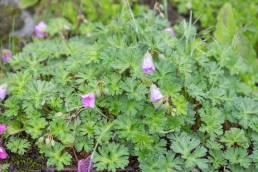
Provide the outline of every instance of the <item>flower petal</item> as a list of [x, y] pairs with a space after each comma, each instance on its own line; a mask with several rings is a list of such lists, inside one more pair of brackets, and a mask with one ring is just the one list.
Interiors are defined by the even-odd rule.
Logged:
[[94, 108], [95, 106], [95, 94], [93, 93], [89, 93], [81, 96], [82, 98], [82, 106], [86, 108]]
[[7, 125], [3, 124], [0, 124], [0, 135], [4, 133], [7, 128]]
[[0, 147], [0, 159], [5, 159], [9, 156], [8, 155], [6, 151], [3, 147]]
[[78, 168], [77, 172], [89, 172], [91, 171], [93, 166], [92, 159], [92, 155], [90, 155], [85, 159], [79, 160], [78, 164]]
[[11, 51], [7, 49], [3, 49], [5, 50], [2, 50], [2, 59], [4, 62], [8, 62], [12, 57], [12, 51]]
[[155, 66], [153, 62], [152, 55], [148, 52], [146, 52], [143, 59], [142, 68], [144, 72], [144, 73], [149, 74], [153, 73], [155, 70]]
[[0, 101], [5, 99], [5, 98], [7, 95], [7, 85], [5, 84], [1, 85], [0, 86]]
[[163, 97], [162, 93], [161, 93], [159, 88], [157, 88], [157, 86], [153, 84], [150, 89], [150, 98], [151, 102], [155, 103], [161, 100]]

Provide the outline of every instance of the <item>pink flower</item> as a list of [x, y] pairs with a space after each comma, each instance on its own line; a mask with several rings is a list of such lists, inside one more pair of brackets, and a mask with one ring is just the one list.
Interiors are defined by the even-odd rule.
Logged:
[[93, 166], [92, 163], [92, 155], [90, 155], [85, 159], [79, 160], [78, 165], [78, 167], [77, 172], [91, 172]]
[[86, 108], [94, 108], [95, 106], [95, 94], [93, 93], [89, 93], [81, 96], [82, 98], [82, 106]]
[[7, 125], [3, 124], [0, 124], [0, 135], [4, 133], [7, 128]]
[[8, 155], [6, 151], [3, 147], [0, 147], [0, 159], [5, 159], [9, 156]]
[[5, 84], [1, 85], [0, 86], [0, 101], [5, 99], [5, 98], [7, 94], [7, 85]]
[[11, 51], [7, 49], [3, 49], [5, 50], [2, 50], [2, 59], [4, 62], [8, 62], [12, 57], [12, 51]]
[[168, 33], [170, 36], [175, 37], [176, 37], [176, 34], [172, 27], [169, 27], [163, 30], [163, 31]]
[[34, 30], [35, 36], [39, 38], [43, 38], [47, 36], [47, 31], [46, 33], [47, 26], [45, 22], [41, 21], [42, 22], [38, 23], [39, 24], [35, 26]]
[[153, 84], [152, 83], [150, 90], [150, 96], [151, 102], [155, 103], [159, 101], [163, 98], [163, 95], [161, 93], [159, 88], [157, 88], [157, 86]]
[[144, 73], [149, 74], [153, 73], [155, 71], [155, 67], [153, 62], [152, 55], [148, 52], [146, 52], [143, 59], [142, 68], [144, 72]]

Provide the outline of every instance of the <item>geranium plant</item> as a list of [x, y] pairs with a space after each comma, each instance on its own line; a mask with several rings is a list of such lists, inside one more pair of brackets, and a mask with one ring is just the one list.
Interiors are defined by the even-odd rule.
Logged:
[[38, 39], [26, 45], [21, 52], [16, 54], [6, 63], [6, 78], [0, 82], [7, 85], [9, 95], [1, 103], [1, 109], [0, 122], [9, 125], [4, 141], [9, 151], [20, 155], [29, 150], [31, 145], [36, 146], [41, 154], [47, 158], [47, 164], [61, 170], [67, 165], [70, 165], [75, 157], [71, 150], [75, 150], [75, 154], [84, 153], [84, 160], [79, 161], [79, 168], [114, 171], [128, 167], [130, 158], [135, 158], [139, 163], [139, 168], [144, 172], [170, 171], [218, 171], [222, 169], [226, 171], [242, 170], [253, 171], [258, 168], [257, 157], [258, 135], [258, 99], [256, 86], [257, 78], [254, 74], [258, 71], [254, 68], [249, 69], [242, 57], [229, 44], [207, 43], [197, 37], [195, 27], [186, 21], [174, 27], [176, 35], [170, 33], [164, 30], [170, 27], [166, 19], [149, 11], [137, 16], [133, 16], [126, 10], [121, 15], [106, 26], [95, 24], [92, 33], [68, 39], [60, 38], [50, 39]]

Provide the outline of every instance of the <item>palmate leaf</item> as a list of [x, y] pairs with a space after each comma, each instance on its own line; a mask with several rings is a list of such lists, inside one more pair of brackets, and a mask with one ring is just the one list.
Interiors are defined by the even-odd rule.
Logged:
[[200, 108], [200, 113], [201, 119], [203, 122], [201, 125], [200, 130], [201, 132], [205, 132], [209, 133], [211, 137], [213, 137], [217, 135], [222, 135], [223, 133], [222, 125], [224, 121], [224, 118], [221, 111], [219, 109], [215, 108], [210, 108], [210, 105], [208, 104], [201, 109]]
[[226, 163], [226, 162], [223, 156], [221, 155], [223, 155], [223, 151], [219, 150], [213, 150], [208, 152], [210, 153], [209, 159], [213, 168], [216, 169], [217, 169], [223, 165], [227, 164]]
[[176, 156], [173, 152], [170, 151], [163, 155], [159, 153], [156, 153], [152, 156], [145, 157], [145, 159], [141, 160], [140, 161], [140, 167], [143, 172], [155, 172], [159, 171], [166, 172], [178, 172], [182, 171], [182, 168], [183, 160]]
[[146, 117], [144, 121], [145, 121], [144, 123], [148, 125], [146, 126], [149, 126], [150, 133], [161, 133], [166, 129], [167, 123], [167, 119], [165, 116], [164, 118], [165, 114], [165, 113], [161, 111], [157, 111], [156, 113], [152, 113], [146, 114]]
[[25, 122], [29, 124], [26, 127], [26, 132], [31, 135], [32, 139], [33, 137], [34, 139], [39, 137], [42, 133], [42, 129], [44, 129], [47, 124], [47, 121], [44, 119], [46, 118], [34, 117]]
[[249, 146], [248, 141], [248, 139], [247, 139], [243, 130], [236, 128], [232, 128], [228, 131], [226, 131], [226, 132], [222, 138], [221, 137], [221, 142], [225, 143], [228, 147], [230, 147], [234, 145], [235, 144], [244, 148], [247, 148]]
[[207, 169], [208, 167], [208, 160], [204, 158], [202, 158], [206, 155], [207, 149], [201, 146], [200, 145], [200, 141], [197, 139], [190, 136], [185, 133], [181, 133], [181, 134], [172, 135], [170, 136], [172, 145], [171, 144], [171, 149], [175, 152], [181, 154], [181, 156], [185, 161], [186, 169], [190, 169], [196, 167], [196, 166], [200, 168], [201, 169]]
[[41, 108], [47, 101], [48, 100], [55, 95], [56, 91], [55, 86], [53, 83], [39, 80], [34, 80], [36, 81], [33, 81], [27, 85], [28, 89], [30, 89], [30, 92], [27, 92], [24, 96], [24, 100], [25, 98], [26, 102], [23, 102], [23, 107], [26, 108], [30, 109], [30, 110], [34, 108], [37, 109]]
[[128, 154], [128, 149], [122, 145], [117, 144], [113, 143], [111, 143], [98, 149], [98, 153], [97, 151], [93, 158], [94, 164], [95, 167], [96, 165], [97, 170], [102, 170], [106, 169], [110, 171], [115, 172], [117, 168], [122, 168], [126, 167], [129, 161], [128, 162], [128, 158], [129, 152]]
[[[144, 161], [144, 162], [148, 163], [152, 163], [158, 158], [161, 156], [166, 154], [167, 152], [166, 148], [167, 142], [166, 140], [155, 137], [155, 139], [148, 147], [146, 146], [144, 147], [140, 146], [135, 147], [134, 152], [134, 153], [138, 158], [140, 161]], [[146, 160], [148, 161], [149, 162], [146, 162]], [[149, 161], [147, 159], [151, 160]]]
[[129, 80], [129, 78], [125, 80], [122, 87], [125, 92], [126, 90], [127, 94], [127, 95], [129, 99], [133, 99], [137, 101], [139, 101], [145, 98], [145, 96], [148, 92], [147, 88], [140, 82], [134, 79], [130, 78]]
[[81, 137], [75, 140], [76, 145], [75, 143], [75, 146], [76, 150], [79, 152], [83, 151], [88, 152], [90, 152], [93, 148], [93, 140], [92, 140], [87, 137]]
[[[132, 48], [131, 47], [127, 49], [116, 49], [117, 54], [111, 54], [117, 58], [114, 58], [115, 61], [112, 62], [110, 67], [116, 70], [120, 73], [124, 73], [127, 69], [133, 70], [136, 66], [136, 69], [139, 68], [139, 63], [141, 63], [141, 59], [140, 58], [144, 56], [142, 55], [141, 55], [138, 49]], [[108, 60], [112, 60], [110, 59], [105, 59]]]
[[245, 129], [251, 126], [252, 121], [256, 119], [258, 115], [258, 101], [254, 99], [247, 97], [238, 97], [234, 99], [234, 110], [232, 115], [238, 120], [239, 120], [239, 124], [245, 128]]
[[113, 75], [106, 76], [104, 80], [105, 83], [107, 83], [108, 91], [107, 91], [108, 93], [106, 94], [110, 95], [115, 96], [113, 95], [118, 95], [122, 93], [121, 84], [122, 86], [121, 77], [122, 76], [115, 74], [111, 74]]
[[61, 18], [61, 17], [59, 18], [53, 18], [49, 20], [48, 24], [47, 31], [50, 36], [53, 36], [57, 34], [60, 34], [60, 32], [68, 31], [71, 30], [71, 25], [65, 18]]
[[184, 96], [174, 96], [176, 97], [172, 98], [173, 104], [175, 105], [176, 109], [176, 113], [182, 115], [186, 115], [188, 110], [188, 103]]
[[116, 121], [114, 128], [115, 128], [117, 133], [119, 133], [118, 136], [119, 138], [124, 139], [129, 141], [133, 141], [139, 131], [143, 131], [144, 129], [144, 125], [142, 123], [138, 122], [137, 118], [134, 117], [129, 115], [120, 115]]
[[64, 147], [61, 144], [57, 143], [52, 147], [51, 147], [44, 151], [47, 151], [45, 152], [44, 152], [48, 158], [48, 162], [47, 160], [48, 166], [53, 166], [53, 165], [57, 167], [57, 170], [60, 170], [64, 168], [64, 166], [70, 164], [72, 157], [70, 154], [64, 151]]
[[249, 156], [248, 155], [246, 150], [241, 148], [230, 148], [225, 152], [224, 157], [233, 165], [240, 165], [241, 167], [248, 168], [251, 162], [251, 160]]
[[10, 152], [16, 153], [20, 155], [23, 155], [27, 150], [30, 146], [30, 142], [29, 144], [28, 140], [15, 137], [11, 137], [7, 144], [7, 148], [10, 150], [12, 151]]
[[58, 138], [63, 144], [68, 145], [73, 144], [75, 140], [75, 136], [72, 131], [70, 127], [68, 122], [61, 118], [57, 118], [59, 119], [53, 119], [55, 120], [51, 121], [50, 126], [49, 126], [51, 134]]
[[19, 100], [12, 98], [10, 98], [6, 100], [5, 103], [5, 112], [3, 114], [8, 117], [17, 116], [19, 111], [20, 105], [21, 104]]
[[258, 169], [258, 150], [255, 150], [251, 156], [252, 160], [255, 164], [256, 169]]

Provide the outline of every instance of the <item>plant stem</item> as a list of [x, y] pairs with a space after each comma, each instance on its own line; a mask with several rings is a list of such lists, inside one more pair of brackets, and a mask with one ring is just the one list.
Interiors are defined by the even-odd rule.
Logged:
[[78, 158], [76, 154], [76, 152], [74, 148], [75, 147], [72, 147], [73, 153], [77, 162], [78, 162]]
[[99, 144], [101, 140], [104, 135], [104, 133], [105, 135], [108, 130], [109, 132], [109, 130], [114, 124], [114, 122], [111, 122], [104, 130], [100, 135], [98, 139], [97, 140], [96, 144], [91, 155], [92, 160], [93, 158], [93, 157]]
[[135, 20], [134, 15], [132, 11], [129, 3], [128, 0], [125, 0], [128, 7], [129, 12], [135, 26], [135, 30], [138, 35], [138, 28]]

